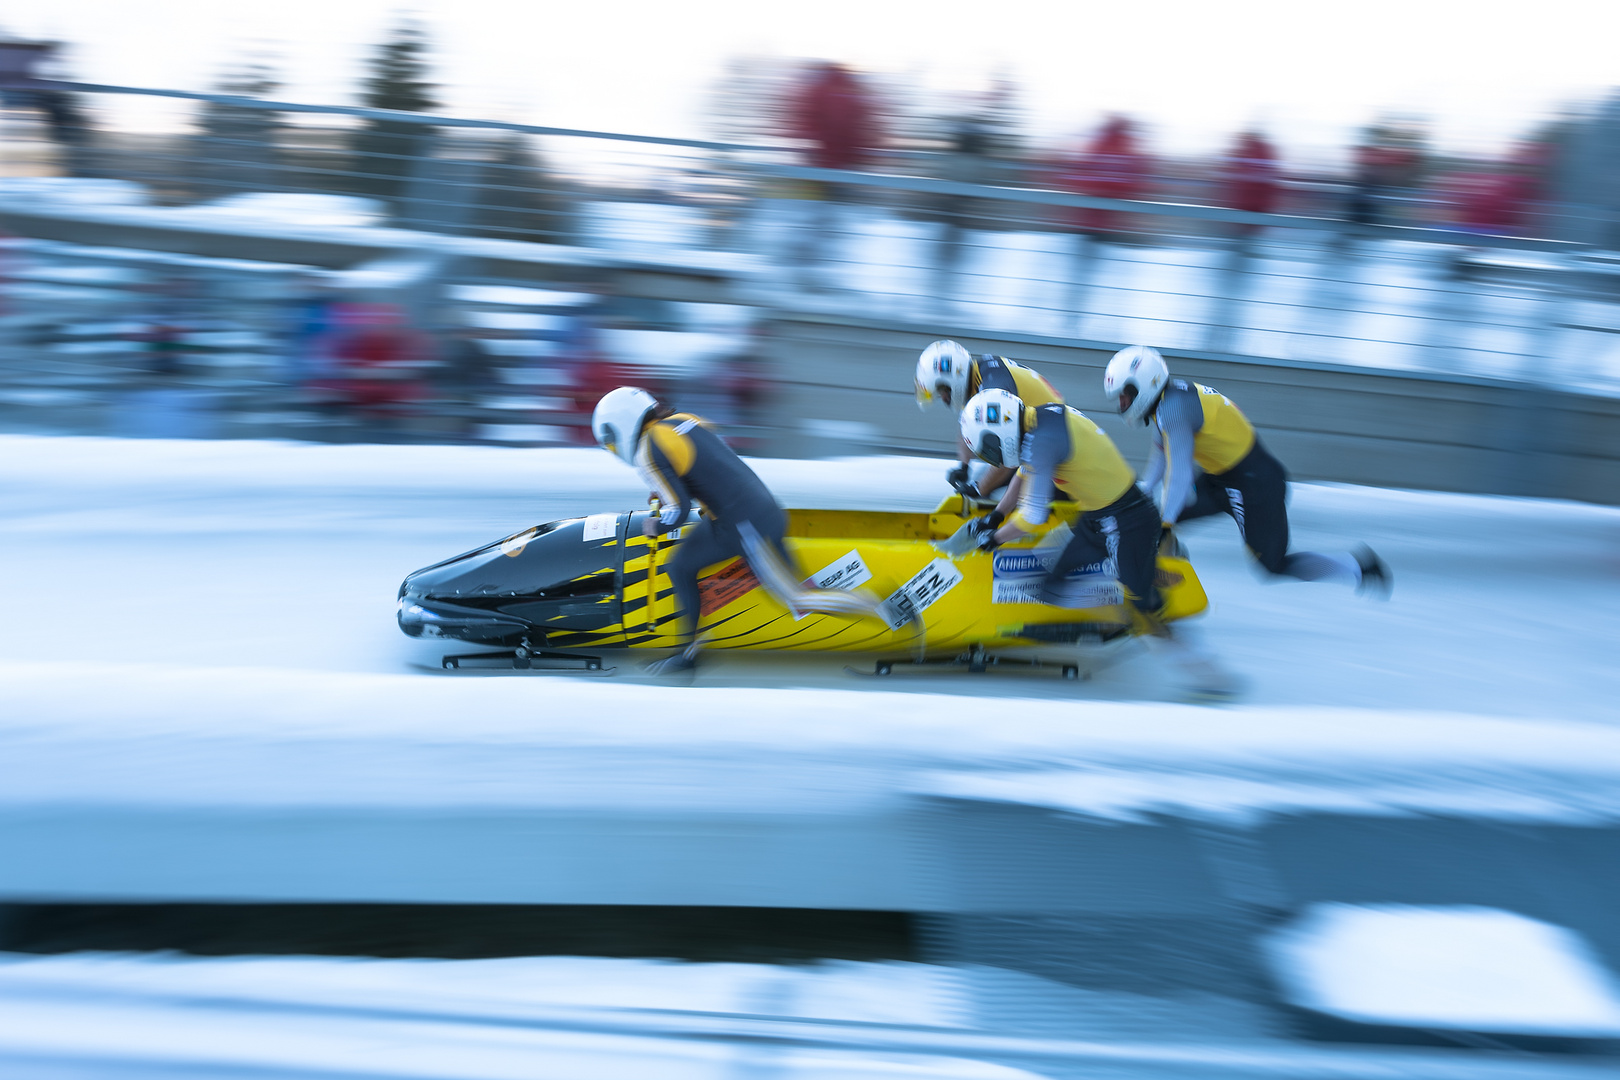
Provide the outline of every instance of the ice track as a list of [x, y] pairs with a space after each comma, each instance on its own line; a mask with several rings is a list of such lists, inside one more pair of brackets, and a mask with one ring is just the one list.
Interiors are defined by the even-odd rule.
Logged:
[[[851, 678], [839, 658], [722, 656], [687, 689], [636, 677], [432, 675], [444, 644], [407, 640], [394, 626], [394, 592], [406, 572], [540, 521], [645, 503], [634, 475], [600, 452], [0, 437], [0, 527], [9, 617], [0, 622], [0, 898], [736, 905], [923, 911], [942, 902], [916, 867], [910, 807], [918, 797], [1036, 805], [1125, 826], [1165, 812], [1223, 827], [1273, 813], [1436, 816], [1551, 827], [1620, 820], [1620, 509], [1570, 504], [1300, 484], [1292, 495], [1295, 546], [1331, 550], [1369, 541], [1395, 570], [1395, 599], [1376, 604], [1335, 586], [1259, 583], [1228, 520], [1201, 522], [1183, 532], [1212, 601], [1201, 638], [1247, 685], [1241, 702], [1219, 710], [1182, 704], [1155, 657], [1132, 644], [1113, 652], [1083, 684], [1005, 675]], [[550, 959], [474, 970], [407, 962], [142, 960], [0, 959], [0, 1072], [27, 1077], [747, 1076], [1008, 1077], [1031, 1075], [1440, 1076], [1599, 1075], [1601, 1067], [1387, 1051], [1342, 1052], [1228, 1032], [1226, 1013], [1064, 989], [1008, 995], [1009, 971], [852, 965], [790, 976], [770, 968]], [[891, 458], [756, 464], [784, 504], [924, 510], [940, 498], [944, 462]], [[1060, 1002], [1062, 1037], [1000, 1036], [987, 1003]], [[578, 995], [609, 982], [600, 1008]]]
[[[386, 674], [435, 665], [444, 643], [408, 641], [394, 627], [392, 605], [399, 580], [410, 570], [534, 523], [574, 514], [639, 507], [646, 497], [631, 472], [600, 452], [142, 441], [0, 437], [0, 526], [8, 567], [9, 618], [0, 623], [0, 661], [147, 664]], [[1445, 710], [1500, 716], [1611, 722], [1620, 717], [1620, 667], [1610, 660], [1620, 635], [1620, 510], [1586, 505], [1297, 484], [1291, 510], [1295, 546], [1333, 550], [1364, 540], [1382, 552], [1396, 574], [1395, 602], [1375, 605], [1334, 586], [1259, 583], [1228, 520], [1195, 522], [1183, 532], [1213, 603], [1200, 632], [1209, 648], [1246, 681], [1244, 704]], [[760, 461], [757, 465], [784, 504], [926, 510], [942, 495], [940, 462], [894, 458], [827, 462]], [[909, 677], [883, 689], [1101, 702], [1170, 700], [1175, 695], [1152, 658], [1135, 647], [1125, 649], [1082, 687], [1015, 678]], [[836, 658], [728, 656], [701, 677], [698, 686], [852, 686]]]

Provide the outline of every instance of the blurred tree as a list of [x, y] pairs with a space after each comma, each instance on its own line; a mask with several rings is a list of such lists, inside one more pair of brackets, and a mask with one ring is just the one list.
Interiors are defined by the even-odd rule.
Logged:
[[54, 88], [45, 88], [34, 93], [34, 101], [43, 115], [48, 129], [61, 150], [61, 169], [65, 176], [98, 176], [92, 150], [95, 139], [81, 95]]
[[64, 44], [60, 42], [32, 42], [8, 39], [0, 41], [0, 81], [4, 86], [4, 104], [12, 107], [33, 108], [37, 111], [60, 150], [59, 169], [67, 176], [99, 176], [95, 151], [99, 142], [90, 122], [90, 114], [83, 96], [49, 83], [75, 81], [63, 56]]
[[494, 141], [487, 160], [481, 163], [470, 223], [472, 233], [493, 238], [545, 243], [566, 243], [571, 234], [567, 195], [528, 136], [513, 132]]
[[[206, 102], [198, 119], [199, 129], [187, 158], [191, 161], [197, 194], [202, 198], [219, 198], [249, 191], [277, 190], [284, 189], [277, 141], [282, 125], [280, 115], [272, 111], [216, 102]], [[266, 98], [274, 95], [282, 85], [268, 62], [261, 59], [251, 59], [221, 77], [217, 92], [237, 97]]]
[[710, 136], [716, 140], [748, 144], [761, 144], [780, 136], [786, 127], [784, 103], [796, 72], [792, 64], [778, 57], [749, 55], [728, 58], [720, 75], [709, 87], [704, 104], [704, 117]]
[[[385, 199], [398, 209], [408, 195], [417, 162], [431, 156], [438, 131], [431, 126], [403, 121], [371, 120], [356, 133], [352, 145], [356, 192]], [[417, 113], [428, 113], [440, 106], [430, 75], [427, 57], [430, 46], [426, 29], [408, 17], [396, 23], [386, 40], [376, 47], [370, 62], [370, 70], [362, 84], [362, 103], [365, 107]]]

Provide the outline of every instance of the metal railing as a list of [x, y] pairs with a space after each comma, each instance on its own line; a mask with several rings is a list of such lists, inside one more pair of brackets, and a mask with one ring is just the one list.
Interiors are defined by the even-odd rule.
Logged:
[[[155, 96], [193, 109], [188, 129], [155, 136], [91, 126], [56, 136], [25, 108], [5, 114], [6, 163], [21, 175], [0, 180], [0, 221], [23, 240], [14, 253], [5, 330], [7, 385], [49, 398], [52, 370], [91, 385], [99, 362], [119, 378], [142, 378], [154, 307], [177, 271], [208, 297], [210, 332], [236, 342], [229, 363], [199, 347], [188, 355], [214, 389], [226, 384], [262, 408], [296, 373], [287, 360], [290, 295], [313, 267], [351, 271], [338, 286], [406, 302], [418, 329], [437, 334], [470, 321], [456, 286], [542, 283], [575, 297], [547, 317], [580, 312], [621, 329], [694, 330], [669, 302], [671, 280], [707, 282], [681, 295], [745, 309], [861, 319], [925, 333], [1036, 338], [1100, 347], [1141, 341], [1181, 352], [1487, 376], [1610, 393], [1620, 388], [1620, 266], [1611, 255], [1540, 238], [1476, 235], [1422, 225], [1419, 205], [1401, 208], [1413, 224], [1352, 226], [1334, 216], [1334, 193], [1316, 186], [1293, 193], [1294, 214], [1255, 214], [1185, 201], [1118, 201], [1059, 190], [1036, 164], [998, 159], [972, 173], [997, 183], [967, 183], [950, 153], [891, 152], [869, 173], [804, 167], [796, 143], [750, 144], [643, 136], [242, 97], [82, 84], [57, 84], [87, 103]], [[509, 414], [524, 415], [523, 393], [554, 404], [570, 378], [557, 361], [569, 333], [504, 331], [481, 341], [528, 339], [530, 347], [508, 347], [496, 394]], [[477, 425], [446, 425], [431, 385], [394, 422], [417, 437], [466, 437]], [[544, 440], [567, 428], [554, 415], [500, 426]], [[1208, 194], [1209, 184], [1185, 176], [1160, 178], [1171, 200]], [[358, 273], [383, 257], [415, 263], [411, 273]], [[628, 312], [642, 298], [667, 310], [658, 326]], [[124, 324], [100, 352], [84, 326]], [[614, 312], [576, 297], [612, 298]]]

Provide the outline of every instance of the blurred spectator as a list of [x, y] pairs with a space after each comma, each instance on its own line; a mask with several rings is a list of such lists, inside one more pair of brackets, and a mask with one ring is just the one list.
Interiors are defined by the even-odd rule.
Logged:
[[336, 324], [329, 373], [314, 379], [310, 385], [317, 401], [369, 419], [405, 412], [428, 397], [423, 377], [433, 358], [422, 336], [407, 325], [402, 311], [396, 305], [376, 303], [346, 303], [335, 307]]
[[1401, 204], [1413, 196], [1426, 167], [1425, 155], [1420, 134], [1411, 127], [1382, 123], [1369, 128], [1354, 152], [1354, 168], [1346, 215], [1347, 221], [1360, 226], [1401, 224], [1407, 216]]
[[729, 428], [723, 435], [727, 444], [740, 453], [757, 452], [764, 446], [769, 421], [766, 410], [769, 403], [770, 385], [761, 347], [763, 343], [760, 333], [751, 334], [751, 351], [735, 358], [727, 363], [719, 381], [728, 406]]
[[[1450, 226], [1460, 232], [1479, 235], [1527, 235], [1531, 233], [1532, 215], [1540, 196], [1545, 173], [1546, 149], [1541, 143], [1523, 144], [1505, 160], [1492, 167], [1483, 167], [1442, 177], [1436, 186], [1444, 218], [1440, 227]], [[1458, 246], [1452, 252], [1451, 273], [1457, 277], [1467, 276], [1478, 247]]]
[[[1063, 189], [1077, 194], [1108, 199], [1135, 200], [1144, 198], [1148, 191], [1148, 160], [1139, 143], [1134, 122], [1127, 117], [1116, 115], [1108, 118], [1087, 146], [1061, 169], [1058, 180]], [[1080, 207], [1073, 212], [1072, 227], [1080, 233], [1104, 240], [1122, 240], [1132, 230], [1124, 215], [1112, 210]]]
[[1539, 144], [1524, 144], [1496, 167], [1455, 174], [1445, 177], [1442, 196], [1447, 205], [1449, 222], [1458, 230], [1472, 233], [1498, 235], [1524, 235], [1535, 201], [1539, 198], [1545, 155]]
[[282, 362], [284, 382], [290, 387], [303, 387], [312, 380], [328, 374], [337, 327], [338, 298], [328, 279], [318, 274], [307, 274], [300, 278], [289, 297], [285, 324]]
[[[1251, 213], [1275, 213], [1281, 191], [1281, 178], [1275, 147], [1260, 133], [1252, 129], [1241, 133], [1221, 162], [1221, 199], [1225, 207]], [[1234, 225], [1234, 231], [1239, 235], [1251, 235], [1259, 231], [1260, 226], [1252, 224]]]
[[[1275, 210], [1282, 185], [1275, 148], [1260, 132], [1250, 129], [1240, 134], [1221, 161], [1221, 202], [1229, 208], [1252, 213], [1269, 213]], [[1263, 227], [1255, 223], [1232, 223], [1228, 229], [1230, 240], [1223, 269], [1221, 292], [1208, 325], [1205, 344], [1211, 351], [1229, 351], [1233, 346], [1239, 305], [1246, 294], [1254, 243]]]
[[853, 72], [834, 61], [815, 64], [797, 91], [790, 115], [793, 135], [812, 144], [808, 154], [809, 163], [818, 168], [853, 170], [865, 163], [877, 142], [877, 114], [870, 94]]
[[179, 275], [168, 275], [143, 289], [149, 298], [134, 337], [143, 347], [145, 372], [165, 379], [180, 374], [184, 367], [184, 355], [190, 348], [188, 337], [198, 319], [195, 307], [195, 283]]
[[[868, 163], [879, 140], [878, 110], [871, 92], [853, 72], [836, 62], [817, 62], [796, 87], [787, 112], [790, 134], [809, 143], [807, 162], [813, 167], [842, 170], [856, 170]], [[799, 230], [796, 247], [796, 259], [803, 268], [824, 261], [826, 248], [836, 228], [833, 204], [850, 201], [852, 193], [835, 184], [810, 183], [805, 191], [813, 210]]]
[[[1129, 200], [1141, 199], [1148, 193], [1148, 160], [1139, 143], [1134, 122], [1127, 117], [1116, 115], [1109, 117], [1084, 149], [1059, 167], [1055, 183], [1062, 189], [1077, 194], [1101, 198]], [[1066, 307], [1081, 314], [1076, 333], [1083, 334], [1085, 318], [1081, 310], [1090, 277], [1100, 265], [1100, 252], [1094, 249], [1103, 242], [1127, 242], [1132, 227], [1126, 215], [1110, 209], [1076, 208], [1068, 218], [1074, 231], [1074, 272]]]
[[[945, 119], [943, 126], [944, 145], [938, 154], [936, 174], [941, 179], [965, 184], [990, 185], [1003, 181], [1002, 166], [1012, 147], [1012, 135], [1008, 129], [1010, 84], [1001, 83], [972, 108]], [[994, 201], [958, 194], [945, 194], [934, 200], [940, 226], [936, 267], [936, 296], [943, 298], [948, 294], [951, 280], [959, 268], [965, 253], [965, 233], [996, 228], [998, 208]]]
[[481, 402], [498, 390], [497, 376], [491, 356], [484, 344], [485, 332], [479, 327], [459, 324], [442, 331], [437, 340], [437, 363], [434, 369], [435, 395], [438, 405], [452, 421], [457, 435], [466, 438], [476, 433]]

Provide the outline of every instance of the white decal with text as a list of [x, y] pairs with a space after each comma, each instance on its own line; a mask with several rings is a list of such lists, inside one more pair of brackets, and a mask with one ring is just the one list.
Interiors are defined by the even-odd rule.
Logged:
[[897, 630], [909, 623], [916, 615], [930, 606], [962, 580], [961, 573], [950, 559], [936, 558], [904, 585], [888, 597], [880, 606], [880, 612], [891, 629]]
[[597, 514], [586, 517], [584, 524], [583, 540], [589, 542], [612, 538], [616, 535], [619, 515], [615, 514]]

